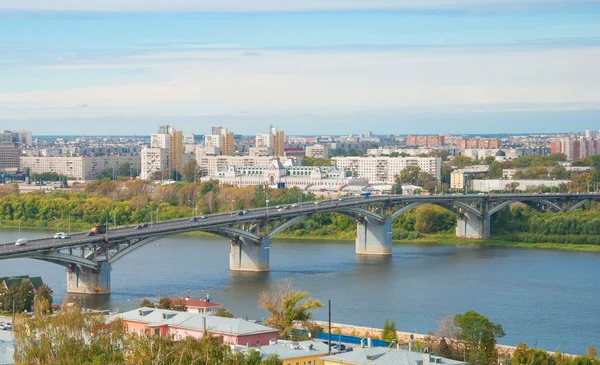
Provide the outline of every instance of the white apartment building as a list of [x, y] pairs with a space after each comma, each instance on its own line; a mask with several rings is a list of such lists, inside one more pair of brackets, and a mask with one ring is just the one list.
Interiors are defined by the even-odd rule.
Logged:
[[110, 168], [117, 172], [123, 163], [129, 163], [133, 175], [137, 175], [140, 170], [140, 155], [110, 155], [108, 156], [96, 156], [92, 157], [86, 156], [69, 157], [61, 156], [62, 157], [21, 156], [20, 161], [20, 169], [24, 171], [28, 168], [31, 174], [47, 172], [53, 172], [78, 180], [93, 180], [103, 171]]
[[395, 176], [401, 173], [401, 171], [408, 167], [413, 166], [419, 167], [422, 171], [430, 174], [439, 180], [441, 177], [441, 158], [427, 157], [334, 157], [333, 160], [334, 165], [337, 169], [351, 172], [354, 177], [364, 178], [368, 180], [370, 184], [393, 184], [395, 180]]
[[307, 146], [305, 149], [305, 156], [311, 158], [322, 158], [326, 159], [329, 158], [329, 151], [328, 147], [321, 145], [314, 145], [312, 146]]
[[169, 147], [169, 134], [164, 134], [160, 133], [162, 134], [151, 134], [151, 148], [157, 148], [168, 149]]
[[265, 147], [269, 148], [273, 147], [273, 134], [267, 133], [268, 134], [264, 134], [260, 133], [262, 134], [256, 134], [255, 146], [258, 147]]
[[221, 144], [221, 135], [205, 135], [204, 138], [205, 138], [204, 147], [207, 148], [212, 148], [219, 149], [222, 147]]
[[200, 176], [217, 176], [219, 171], [230, 167], [239, 166], [269, 166], [274, 157], [266, 156], [240, 156], [206, 155], [199, 151], [196, 154], [196, 159], [200, 173]]
[[163, 148], [152, 148], [143, 148], [141, 155], [141, 165], [140, 178], [143, 180], [150, 180], [154, 172], [161, 171], [168, 171], [168, 151]]

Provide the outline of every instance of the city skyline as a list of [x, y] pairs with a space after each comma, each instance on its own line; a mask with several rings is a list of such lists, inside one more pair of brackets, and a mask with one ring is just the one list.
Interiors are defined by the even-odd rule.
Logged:
[[158, 124], [175, 124], [179, 129], [199, 133], [219, 123], [240, 134], [254, 134], [258, 126], [276, 125], [290, 134], [356, 134], [369, 129], [376, 133], [545, 133], [596, 128], [600, 117], [600, 80], [594, 60], [600, 59], [600, 6], [592, 1], [523, 1], [501, 0], [481, 5], [472, 0], [406, 1], [308, 1], [297, 4], [265, 0], [247, 4], [237, 1], [216, 5], [206, 1], [192, 2], [183, 0], [161, 4], [149, 1], [138, 2], [135, 8], [114, 1], [81, 3], [68, 0], [53, 2], [51, 12], [42, 1], [17, 2], [0, 1], [0, 40], [7, 55], [0, 66], [0, 122], [7, 126], [32, 130], [39, 134], [106, 134], [107, 129], [118, 134], [150, 134]]

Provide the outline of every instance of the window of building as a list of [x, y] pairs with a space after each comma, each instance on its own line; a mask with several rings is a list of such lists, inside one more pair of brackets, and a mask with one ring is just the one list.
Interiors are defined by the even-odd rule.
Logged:
[[160, 334], [160, 329], [154, 329], [154, 334], [155, 336], [159, 336]]

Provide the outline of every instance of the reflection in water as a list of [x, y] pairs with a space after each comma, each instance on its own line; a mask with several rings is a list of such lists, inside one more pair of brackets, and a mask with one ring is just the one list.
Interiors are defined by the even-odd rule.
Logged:
[[[123, 258], [112, 267], [112, 296], [80, 296], [66, 295], [66, 276], [63, 266], [27, 259], [0, 260], [0, 275], [24, 275], [39, 276], [54, 289], [55, 302], [60, 303], [64, 299], [93, 308], [106, 308], [123, 311], [132, 309], [145, 298], [156, 301], [163, 296], [184, 296], [189, 294], [191, 298], [204, 298], [208, 292], [215, 302], [222, 304], [238, 316], [262, 319], [267, 313], [258, 307], [258, 295], [279, 280], [290, 280], [297, 289], [310, 291], [310, 296], [325, 301], [331, 298], [334, 309], [334, 321], [367, 326], [382, 326], [386, 318], [395, 319], [398, 329], [423, 333], [436, 328], [436, 322], [443, 315], [475, 310], [503, 325], [507, 335], [501, 343], [514, 345], [521, 340], [554, 351], [559, 345], [563, 351], [583, 353], [588, 343], [600, 345], [600, 317], [595, 314], [600, 306], [600, 254], [521, 249], [472, 245], [395, 245], [391, 257], [355, 255], [353, 243], [334, 243], [310, 241], [274, 241], [271, 246], [271, 272], [229, 272], [229, 246], [226, 240], [204, 237], [169, 237], [160, 241], [160, 246], [148, 245]], [[315, 311], [315, 319], [326, 320], [328, 311]], [[43, 232], [27, 232], [28, 238], [48, 234]]]

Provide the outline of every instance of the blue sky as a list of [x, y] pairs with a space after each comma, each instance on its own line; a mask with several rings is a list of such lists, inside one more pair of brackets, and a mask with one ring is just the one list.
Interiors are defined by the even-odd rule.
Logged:
[[479, 133], [572, 131], [600, 127], [600, 4], [596, 1], [528, 0], [370, 0], [241, 1], [175, 0], [166, 3], [154, 0], [127, 1], [123, 0], [85, 1], [0, 0], [0, 128], [27, 128], [38, 134], [145, 134], [153, 132], [159, 123], [169, 123], [186, 132], [206, 133], [213, 124], [223, 124], [238, 133], [250, 134], [274, 124], [289, 134], [344, 134], [372, 130], [378, 133]]

